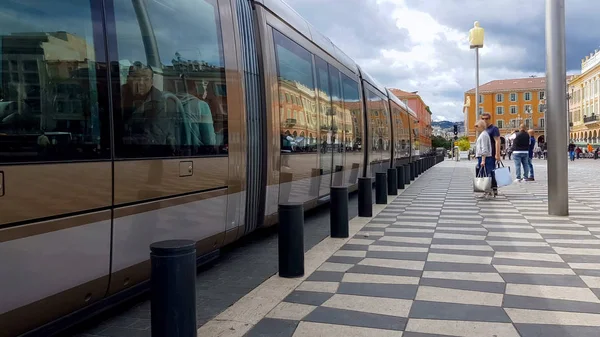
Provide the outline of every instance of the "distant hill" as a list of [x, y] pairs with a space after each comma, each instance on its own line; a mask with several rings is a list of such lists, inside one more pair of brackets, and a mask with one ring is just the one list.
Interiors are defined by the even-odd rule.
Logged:
[[[438, 126], [442, 129], [449, 129], [453, 128], [453, 124], [454, 126], [456, 122], [446, 121], [435, 121], [431, 123], [433, 127], [434, 126]], [[458, 122], [460, 126], [464, 124], [463, 122]]]

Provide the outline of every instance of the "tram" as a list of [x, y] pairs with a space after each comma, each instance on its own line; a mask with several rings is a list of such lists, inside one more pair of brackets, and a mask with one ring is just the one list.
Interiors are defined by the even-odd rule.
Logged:
[[58, 320], [97, 310], [145, 287], [149, 277], [149, 244], [174, 238], [196, 240], [199, 262], [211, 258], [224, 246], [263, 226], [277, 224], [277, 206], [284, 202], [302, 202], [307, 210], [327, 201], [330, 187], [345, 184], [356, 191], [358, 177], [369, 177], [388, 168], [407, 163], [416, 156], [417, 115], [281, 0], [87, 0], [78, 1], [10, 0], [0, 2], [0, 282], [0, 336], [49, 335]]

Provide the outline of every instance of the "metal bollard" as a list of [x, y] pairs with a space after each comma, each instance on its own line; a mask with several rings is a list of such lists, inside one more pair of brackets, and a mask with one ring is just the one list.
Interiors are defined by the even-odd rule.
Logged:
[[415, 178], [416, 178], [420, 175], [420, 171], [419, 167], [420, 159], [418, 159], [414, 162], [415, 170]]
[[197, 336], [196, 317], [196, 254], [195, 241], [187, 240], [168, 240], [150, 244], [151, 276], [151, 337], [193, 337]]
[[387, 177], [386, 179], [387, 174], [384, 172], [377, 172], [376, 175], [376, 204], [387, 204]]
[[372, 191], [372, 177], [358, 177], [358, 217], [372, 217], [373, 212], [372, 211], [373, 207], [372, 206], [373, 202]]
[[405, 166], [403, 165], [401, 165], [396, 168], [397, 170], [397, 188], [400, 189], [405, 189], [405, 182], [404, 184], [405, 176]]
[[410, 164], [404, 164], [403, 167], [404, 167], [404, 171], [405, 177], [404, 182], [405, 184], [409, 184], [411, 183], [410, 174]]
[[348, 204], [348, 188], [345, 186], [332, 186], [330, 193], [330, 236], [333, 238], [349, 238], [349, 227]]
[[387, 173], [387, 189], [388, 195], [397, 195], [398, 193], [397, 189], [398, 187], [397, 176], [397, 172], [396, 168], [388, 168]]
[[415, 163], [414, 161], [409, 163], [410, 176], [410, 180], [412, 181], [415, 180]]
[[304, 275], [304, 215], [303, 204], [299, 203], [288, 203], [286, 204], [280, 204], [278, 208], [279, 222], [278, 245], [279, 273], [279, 277], [289, 278], [300, 277]]

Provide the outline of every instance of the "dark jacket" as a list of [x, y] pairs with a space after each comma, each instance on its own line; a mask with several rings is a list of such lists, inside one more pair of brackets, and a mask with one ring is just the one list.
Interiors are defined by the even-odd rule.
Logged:
[[513, 152], [516, 151], [523, 151], [528, 153], [529, 151], [530, 137], [528, 133], [523, 131], [522, 131], [517, 134], [517, 135], [514, 141], [513, 142]]

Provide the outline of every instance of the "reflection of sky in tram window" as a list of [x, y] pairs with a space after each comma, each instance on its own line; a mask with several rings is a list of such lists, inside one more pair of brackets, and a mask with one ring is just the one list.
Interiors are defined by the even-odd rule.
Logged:
[[2, 0], [0, 3], [0, 35], [4, 36], [13, 34], [22, 35], [22, 33], [46, 33], [63, 31], [77, 36], [86, 40], [87, 44], [91, 48], [93, 44], [91, 10], [89, 5], [89, 1], [82, 1], [76, 0], [55, 2], [46, 0], [32, 0], [26, 1]]
[[[182, 59], [192, 61], [204, 61], [211, 65], [218, 67], [224, 67], [224, 61], [222, 57], [222, 41], [218, 13], [212, 1], [198, 0], [147, 0], [145, 3], [158, 45], [160, 60], [163, 65], [171, 65], [176, 53], [180, 54]], [[143, 43], [141, 38], [139, 25], [131, 0], [115, 0], [115, 13], [117, 29], [119, 58], [123, 60], [147, 62]]]
[[313, 90], [314, 87], [312, 69], [312, 63], [311, 54], [306, 50], [277, 31], [274, 31], [274, 37], [277, 47], [276, 49], [278, 61], [278, 72], [280, 77], [285, 80], [296, 81]]
[[343, 97], [345, 102], [357, 102], [359, 101], [359, 97], [358, 84], [347, 76], [343, 74], [342, 73], [343, 91]]

